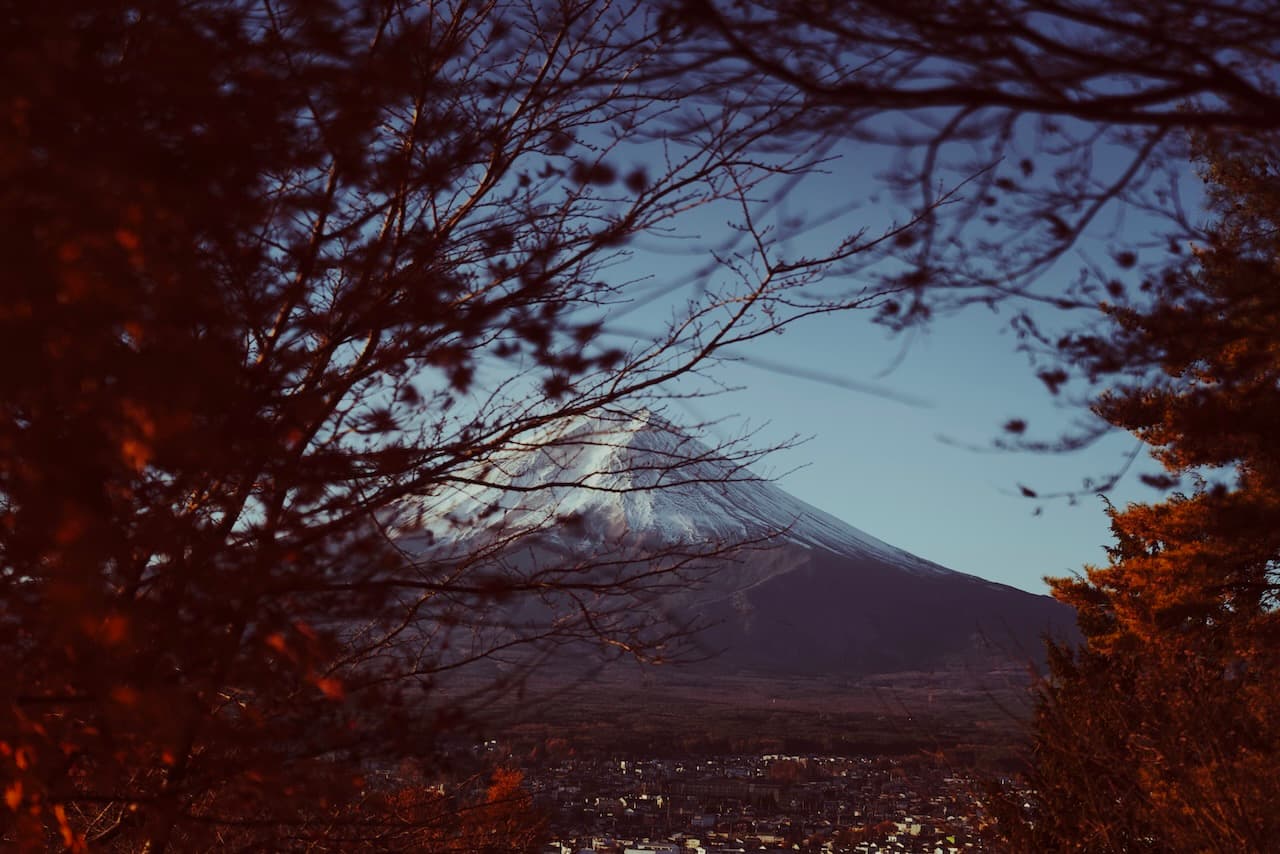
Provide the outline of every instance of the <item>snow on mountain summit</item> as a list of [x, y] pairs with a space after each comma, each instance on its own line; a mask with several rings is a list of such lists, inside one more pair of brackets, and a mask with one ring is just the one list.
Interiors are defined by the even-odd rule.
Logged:
[[753, 474], [733, 453], [709, 447], [647, 411], [584, 416], [559, 425], [484, 465], [483, 475], [443, 496], [417, 500], [427, 520], [449, 520], [443, 524], [426, 523], [433, 539], [464, 540], [483, 530], [505, 533], [540, 528], [545, 536], [580, 545], [583, 540], [632, 541], [666, 545], [689, 543], [727, 545], [765, 540], [791, 543], [850, 557], [869, 557], [921, 575], [951, 572], [881, 541], [785, 492], [778, 486]]

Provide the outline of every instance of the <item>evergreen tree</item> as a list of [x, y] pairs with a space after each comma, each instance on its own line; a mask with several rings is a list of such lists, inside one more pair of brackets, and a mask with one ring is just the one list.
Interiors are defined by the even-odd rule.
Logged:
[[1062, 345], [1094, 378], [1114, 381], [1094, 405], [1102, 418], [1139, 436], [1165, 468], [1164, 484], [1190, 483], [1190, 488], [1157, 502], [1109, 508], [1115, 538], [1106, 566], [1087, 568], [1084, 576], [1052, 580], [1054, 595], [1077, 608], [1086, 643], [1079, 649], [1053, 648], [1050, 677], [1042, 686], [1036, 715], [1033, 786], [1039, 794], [1029, 811], [1006, 809], [1004, 825], [1019, 849], [1103, 851], [1272, 851], [1280, 841], [1280, 620], [1277, 610], [1277, 562], [1280, 558], [1280, 269], [1280, 174], [1273, 148], [1255, 143], [1204, 143], [1202, 154], [1214, 223], [1190, 262], [1148, 286], [1149, 302], [1108, 307], [1111, 335], [1075, 335]]

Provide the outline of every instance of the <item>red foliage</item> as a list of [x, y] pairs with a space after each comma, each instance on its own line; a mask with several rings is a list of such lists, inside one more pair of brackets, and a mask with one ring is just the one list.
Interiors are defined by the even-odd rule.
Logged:
[[1055, 596], [1077, 607], [1087, 643], [1078, 651], [1056, 648], [1037, 711], [1034, 786], [1039, 791], [1032, 814], [1006, 804], [1004, 828], [1018, 844], [1040, 851], [1260, 851], [1273, 849], [1280, 838], [1280, 677], [1280, 454], [1275, 441], [1280, 423], [1280, 294], [1275, 285], [1280, 262], [1280, 191], [1273, 149], [1209, 146], [1206, 164], [1217, 221], [1192, 265], [1177, 271], [1149, 304], [1112, 307], [1113, 335], [1072, 341], [1073, 354], [1087, 363], [1123, 372], [1120, 382], [1096, 402], [1098, 414], [1147, 441], [1172, 478], [1192, 481], [1193, 489], [1161, 501], [1110, 510], [1115, 538], [1107, 567], [1089, 567], [1083, 577], [1054, 580]]

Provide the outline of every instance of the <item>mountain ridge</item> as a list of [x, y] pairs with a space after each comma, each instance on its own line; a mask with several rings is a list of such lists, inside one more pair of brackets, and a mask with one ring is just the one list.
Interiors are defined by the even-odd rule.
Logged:
[[786, 492], [774, 482], [756, 475], [740, 460], [732, 459], [644, 409], [638, 413], [581, 417], [559, 427], [557, 432], [520, 443], [503, 459], [487, 462], [486, 484], [465, 483], [429, 506], [430, 514], [450, 521], [433, 529], [433, 536], [447, 539], [479, 520], [511, 530], [538, 521], [564, 521], [591, 515], [606, 518], [608, 525], [593, 530], [612, 537], [627, 536], [668, 544], [697, 541], [722, 543], [770, 541], [823, 549], [838, 554], [874, 554], [911, 572], [936, 573], [957, 572], [892, 545]]
[[531, 544], [520, 560], [537, 562], [538, 555], [581, 555], [585, 566], [598, 551], [659, 552], [688, 545], [727, 550], [712, 571], [687, 588], [674, 589], [644, 606], [671, 619], [705, 625], [695, 641], [715, 662], [710, 668], [800, 673], [874, 673], [948, 666], [1003, 649], [1011, 659], [1043, 660], [1042, 636], [1072, 637], [1075, 613], [1053, 599], [938, 565], [885, 542], [797, 498], [749, 470], [754, 457], [710, 447], [647, 411], [582, 417], [515, 446], [509, 455], [483, 463], [483, 477], [475, 477], [423, 509], [438, 523], [427, 539], [465, 551], [486, 531], [525, 532], [511, 541]]

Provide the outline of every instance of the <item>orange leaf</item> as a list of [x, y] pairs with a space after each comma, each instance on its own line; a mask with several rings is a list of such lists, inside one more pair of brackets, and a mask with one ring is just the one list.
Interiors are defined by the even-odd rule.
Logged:
[[116, 231], [114, 236], [118, 244], [123, 248], [130, 251], [136, 250], [140, 245], [140, 239], [136, 232], [128, 229], [121, 228]]
[[23, 795], [23, 786], [21, 781], [16, 781], [7, 788], [5, 792], [5, 801], [7, 805], [11, 810], [16, 811], [21, 803]]
[[110, 693], [111, 698], [116, 702], [122, 705], [129, 706], [135, 705], [139, 702], [140, 696], [138, 691], [130, 686], [121, 685], [113, 688]]
[[68, 848], [76, 851], [83, 850], [80, 840], [70, 826], [66, 814], [64, 806], [61, 803], [54, 806], [54, 813], [56, 817], [62, 837], [64, 845]]
[[120, 404], [123, 412], [146, 438], [154, 437], [156, 429], [154, 420], [146, 407], [134, 400], [126, 399]]
[[330, 677], [317, 678], [315, 684], [326, 697], [332, 700], [341, 700], [345, 695], [343, 684], [338, 679]]
[[117, 615], [108, 616], [104, 621], [103, 630], [103, 636], [104, 642], [110, 645], [116, 644], [123, 640], [127, 631], [128, 622], [124, 617]]
[[136, 471], [141, 472], [151, 459], [151, 448], [148, 443], [132, 438], [127, 438], [121, 444], [121, 456], [126, 463]]
[[62, 520], [55, 534], [55, 542], [60, 545], [68, 545], [80, 539], [84, 534], [88, 526], [85, 516], [76, 510], [69, 507]]
[[122, 642], [127, 634], [128, 620], [124, 617], [114, 613], [103, 618], [100, 629], [100, 638], [105, 645], [112, 646]]

